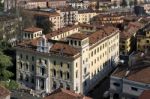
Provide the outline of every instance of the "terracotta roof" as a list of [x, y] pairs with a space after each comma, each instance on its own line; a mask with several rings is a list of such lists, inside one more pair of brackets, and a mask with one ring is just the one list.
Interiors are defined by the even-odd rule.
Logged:
[[5, 88], [4, 87], [0, 85], [0, 98], [5, 97], [8, 95], [10, 95], [10, 91]]
[[143, 91], [141, 95], [140, 95], [138, 99], [149, 99], [150, 97], [150, 90], [147, 90]]
[[[137, 63], [131, 66], [130, 67], [126, 65], [122, 66], [120, 66], [115, 70], [117, 71], [113, 72], [112, 76], [118, 77], [120, 78], [124, 78], [129, 80], [138, 82], [142, 83], [146, 83], [149, 84], [150, 82], [150, 63], [148, 62], [146, 62], [146, 58], [141, 58], [144, 60], [142, 61], [135, 62]], [[129, 73], [127, 76], [126, 74], [128, 70], [129, 72]]]
[[31, 11], [33, 12], [35, 16], [40, 16], [53, 17], [60, 16], [60, 14], [56, 12], [52, 12], [40, 11]]
[[78, 25], [74, 25], [72, 26], [67, 26], [63, 28], [61, 28], [57, 30], [50, 33], [46, 34], [46, 38], [50, 38], [56, 36], [65, 32], [67, 32], [71, 30], [79, 27]]
[[86, 34], [82, 33], [76, 33], [74, 34], [73, 34], [67, 37], [68, 38], [80, 40], [82, 40], [88, 37]]
[[63, 55], [72, 56], [76, 55], [76, 54], [80, 52], [75, 48], [67, 44], [59, 43], [55, 43], [50, 50], [50, 53], [59, 54]]
[[109, 36], [110, 35], [119, 29], [116, 28], [111, 26], [107, 26], [109, 27], [104, 27], [98, 31], [97, 31], [94, 33], [93, 33], [89, 36], [90, 44], [96, 43], [97, 42], [105, 37]]
[[30, 27], [23, 30], [26, 32], [28, 32], [32, 33], [40, 31], [42, 31], [42, 29], [40, 28], [34, 27]]
[[72, 91], [63, 89], [61, 88], [58, 89], [53, 92], [48, 96], [47, 96], [43, 99], [92, 99], [92, 98], [84, 96], [80, 94], [78, 94]]
[[27, 2], [45, 2], [45, 3], [49, 0], [30, 0]]

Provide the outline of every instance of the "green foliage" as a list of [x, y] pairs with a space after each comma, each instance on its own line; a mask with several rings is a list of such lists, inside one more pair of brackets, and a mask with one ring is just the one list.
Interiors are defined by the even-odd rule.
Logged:
[[13, 65], [11, 61], [11, 57], [4, 55], [2, 51], [0, 51], [0, 81], [4, 81], [9, 79], [9, 78], [13, 76], [13, 73], [8, 70], [9, 67]]
[[134, 0], [134, 5], [137, 5], [138, 3], [138, 1], [136, 0]]
[[129, 3], [130, 6], [133, 6], [134, 5], [134, 1], [131, 0]]
[[36, 17], [36, 23], [37, 27], [44, 29], [43, 30], [43, 34], [47, 34], [47, 33], [51, 32], [54, 25], [53, 23], [46, 18], [38, 17]]
[[4, 86], [5, 87], [10, 90], [14, 89], [18, 89], [20, 86], [18, 85], [20, 84], [13, 80], [9, 80], [7, 81], [0, 81], [0, 85]]

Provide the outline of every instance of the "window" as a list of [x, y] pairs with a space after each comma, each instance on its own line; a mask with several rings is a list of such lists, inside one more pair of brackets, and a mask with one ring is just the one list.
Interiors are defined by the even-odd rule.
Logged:
[[67, 79], [69, 79], [69, 72], [67, 72]]
[[45, 64], [47, 64], [47, 60], [45, 60]]
[[26, 81], [28, 82], [29, 80], [29, 76], [27, 74], [25, 80]]
[[63, 88], [63, 84], [61, 82], [60, 84], [60, 88]]
[[69, 90], [70, 90], [70, 87], [67, 83], [66, 89]]
[[53, 89], [56, 89], [56, 85], [57, 87], [55, 80], [53, 83]]
[[23, 75], [24, 74], [20, 73], [20, 80], [23, 80]]
[[41, 74], [44, 75], [45, 73], [45, 68], [41, 68]]
[[93, 50], [91, 53], [91, 58], [93, 55]]
[[26, 59], [28, 60], [28, 55], [26, 55]]
[[21, 60], [23, 57], [21, 53], [20, 56]]
[[138, 91], [138, 89], [134, 87], [132, 87], [130, 88], [134, 91]]
[[73, 42], [76, 44], [74, 45], [77, 45], [77, 41]]
[[61, 70], [60, 72], [60, 76], [62, 79], [63, 75], [63, 74]]
[[32, 83], [34, 84], [34, 77], [32, 75], [31, 82]]
[[54, 61], [53, 64], [56, 65], [56, 61]]
[[56, 76], [56, 70], [54, 68], [53, 75], [54, 76]]
[[149, 40], [146, 40], [147, 43], [149, 43]]
[[61, 62], [60, 64], [62, 68], [63, 64], [63, 63]]
[[79, 46], [81, 46], [81, 41], [79, 41]]
[[87, 70], [88, 69], [84, 68], [84, 74], [86, 74]]
[[22, 69], [22, 61], [20, 64], [20, 69]]
[[96, 48], [94, 51], [94, 54], [96, 54]]
[[84, 85], [85, 86], [87, 86], [87, 82], [85, 80]]
[[121, 85], [118, 83], [113, 83], [114, 86], [119, 87]]
[[74, 41], [70, 40], [71, 45], [74, 43], [72, 42]]
[[34, 65], [32, 65], [32, 71], [34, 71]]
[[34, 61], [34, 56], [32, 56], [32, 61]]
[[76, 78], [78, 78], [78, 69], [76, 72]]
[[28, 66], [29, 67], [27, 63], [26, 65], [26, 70], [28, 70]]

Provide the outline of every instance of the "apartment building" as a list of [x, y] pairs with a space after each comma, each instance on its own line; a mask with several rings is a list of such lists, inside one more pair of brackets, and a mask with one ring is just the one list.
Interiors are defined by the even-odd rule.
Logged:
[[144, 53], [145, 50], [150, 48], [149, 44], [150, 46], [150, 28], [149, 23], [148, 23], [143, 30], [144, 31], [139, 32], [137, 35], [137, 50], [139, 51], [143, 51]]
[[48, 3], [48, 7], [54, 8], [65, 7], [69, 4], [66, 3], [66, 0], [49, 0]]
[[[149, 57], [149, 53], [133, 53], [129, 61], [129, 65], [122, 65], [117, 68], [113, 73], [111, 76], [110, 81], [110, 99], [138, 99], [138, 98], [142, 93], [145, 90], [149, 90], [150, 88], [150, 78], [149, 80], [150, 72], [149, 74], [150, 69], [150, 65], [149, 61], [150, 61]], [[146, 99], [145, 97], [144, 99]]]
[[123, 18], [124, 16], [123, 15], [119, 15], [114, 13], [115, 14], [111, 13], [113, 14], [100, 14], [94, 17], [91, 23], [93, 24], [106, 25], [110, 24], [108, 25], [113, 24], [114, 25], [123, 23], [124, 22]]
[[79, 10], [78, 13], [78, 22], [81, 23], [90, 23], [91, 19], [98, 14], [93, 10], [88, 9], [86, 10]]
[[55, 36], [51, 37], [51, 34], [47, 34], [46, 36], [42, 36], [42, 37], [20, 43], [16, 48], [16, 62], [17, 66], [16, 70], [17, 76], [17, 81], [28, 87], [33, 89], [37, 92], [42, 93], [47, 93], [52, 92], [58, 88], [61, 87], [67, 89], [73, 90], [78, 93], [83, 93], [85, 94], [96, 85], [96, 83], [104, 78], [116, 65], [118, 61], [119, 53], [119, 30], [113, 27], [104, 27], [93, 33], [86, 34], [76, 30], [74, 27], [76, 33], [72, 33], [73, 31], [69, 35], [65, 35], [60, 37], [59, 39], [53, 37], [57, 37], [58, 34], [64, 34], [61, 31]]
[[76, 9], [87, 9], [89, 6], [90, 2], [87, 0], [69, 0], [71, 1], [67, 1], [68, 5]]
[[62, 27], [61, 18], [60, 14], [54, 11], [51, 10], [53, 9], [42, 9], [39, 11], [33, 11], [33, 13], [36, 19], [36, 22], [40, 22], [46, 20], [47, 20], [51, 21], [54, 26], [52, 28], [53, 32], [55, 30], [57, 30]]
[[30, 0], [26, 2], [24, 7], [26, 8], [24, 9], [30, 9], [41, 8], [45, 8], [49, 5], [48, 4], [47, 0]]
[[78, 16], [78, 10], [71, 7], [59, 7], [57, 11], [60, 15], [61, 17], [62, 26], [64, 27], [68, 25], [72, 25], [75, 24], [73, 25], [77, 24], [78, 18], [77, 20]]

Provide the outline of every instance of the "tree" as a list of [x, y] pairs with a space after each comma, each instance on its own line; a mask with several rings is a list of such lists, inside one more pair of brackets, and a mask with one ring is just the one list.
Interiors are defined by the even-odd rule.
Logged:
[[37, 16], [36, 19], [36, 23], [37, 27], [44, 29], [43, 30], [43, 34], [47, 34], [47, 33], [51, 32], [54, 25], [50, 20], [49, 22], [49, 19], [41, 16]]
[[5, 81], [9, 79], [9, 78], [13, 76], [13, 73], [8, 70], [10, 66], [12, 66], [13, 65], [11, 61], [11, 57], [4, 55], [2, 51], [0, 51], [0, 81]]
[[127, 5], [127, 1], [126, 0], [122, 0], [121, 6], [126, 7]]

